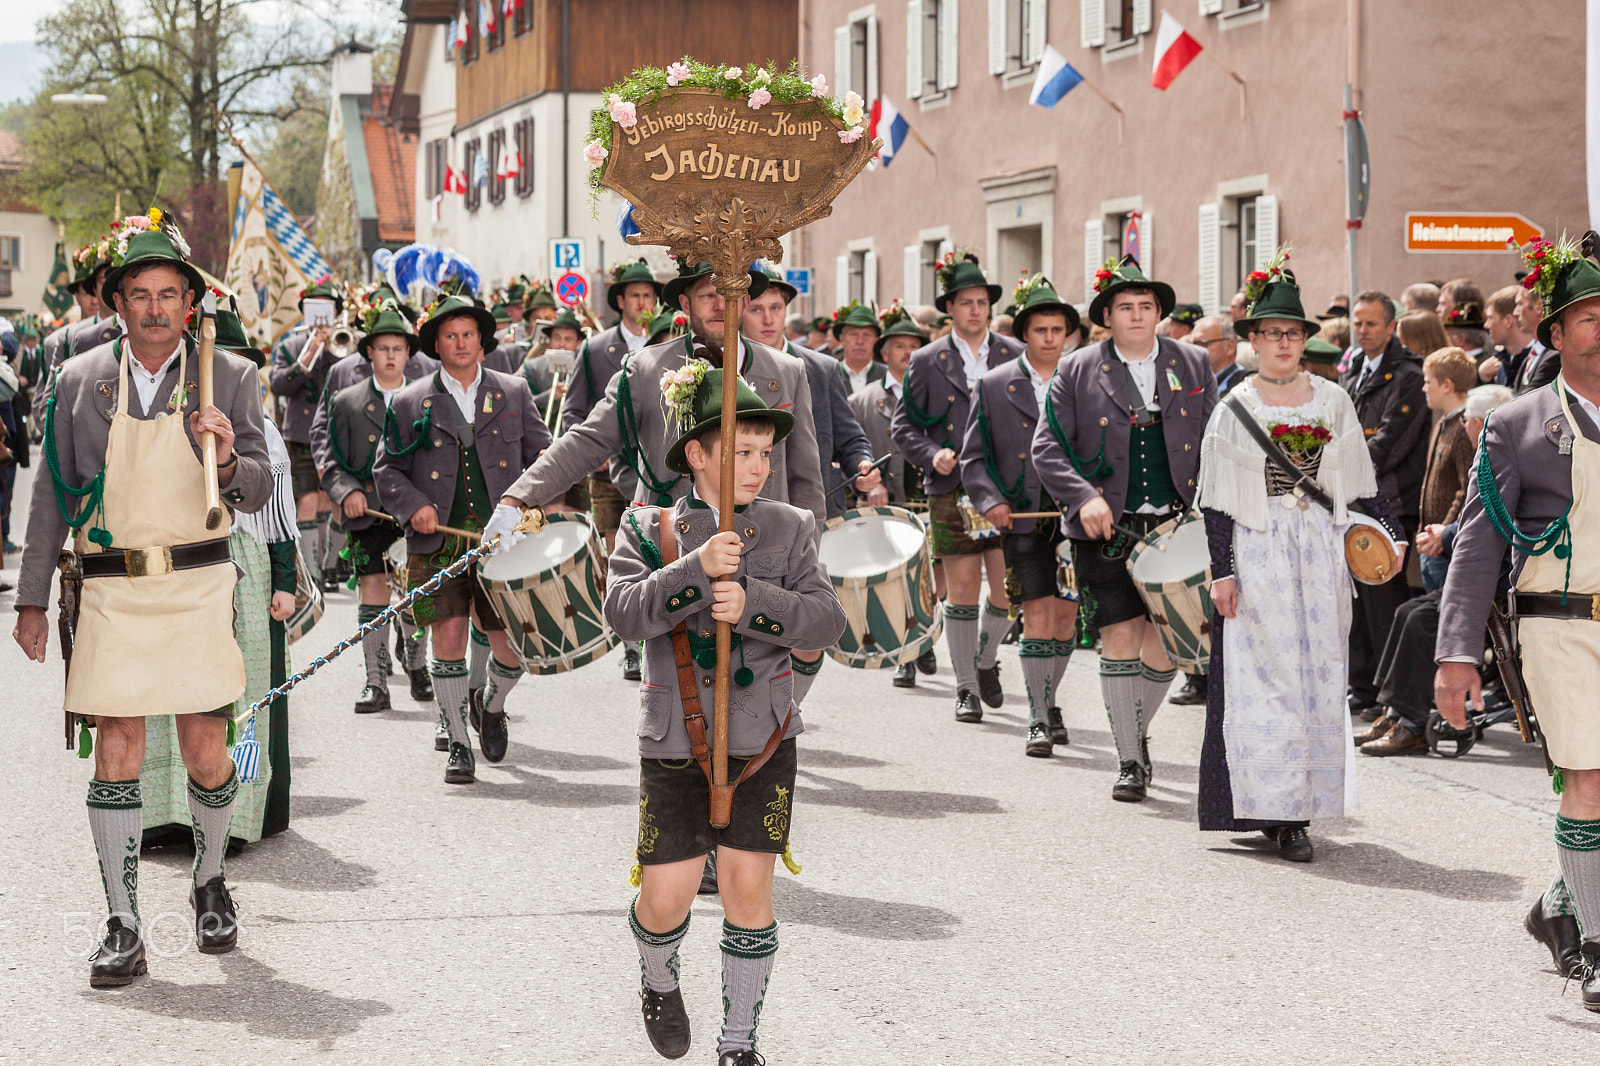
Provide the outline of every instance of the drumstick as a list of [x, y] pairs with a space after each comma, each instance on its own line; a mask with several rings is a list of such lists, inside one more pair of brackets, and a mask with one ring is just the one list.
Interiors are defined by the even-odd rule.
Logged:
[[[481, 532], [475, 532], [459, 528], [439, 524], [434, 528], [438, 532], [475, 540], [482, 540]], [[369, 516], [388, 521], [397, 525], [401, 525], [400, 521], [385, 513], [369, 509], [364, 513]]]
[[[198, 355], [198, 407], [202, 411], [214, 405], [214, 351], [216, 332], [216, 295], [207, 289], [202, 300]], [[219, 528], [223, 517], [220, 495], [217, 451], [218, 443], [215, 432], [204, 432], [200, 440], [202, 454], [207, 512], [204, 524], [209, 531]]]
[[[825, 498], [853, 484], [854, 480], [865, 475], [861, 473], [857, 473], [848, 477], [838, 485], [824, 493]], [[891, 454], [887, 454], [872, 462], [871, 468], [881, 470], [888, 463], [892, 456]]]

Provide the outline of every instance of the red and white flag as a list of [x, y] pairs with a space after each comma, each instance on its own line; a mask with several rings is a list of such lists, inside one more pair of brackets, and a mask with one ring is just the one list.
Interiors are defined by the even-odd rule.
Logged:
[[453, 21], [455, 26], [454, 45], [459, 48], [466, 44], [470, 35], [470, 21], [463, 12], [463, 16]]
[[492, 3], [480, 3], [480, 14], [485, 32], [493, 34], [497, 28], [496, 13], [496, 6]]
[[465, 194], [467, 190], [467, 186], [464, 174], [455, 170], [451, 164], [447, 163], [443, 192], [447, 192], [460, 195]]
[[519, 151], [508, 148], [505, 151], [505, 172], [504, 177], [508, 179], [516, 177], [522, 171], [522, 159]]
[[433, 196], [431, 203], [431, 214], [432, 222], [438, 224], [442, 218], [442, 213], [443, 193]]
[[1153, 88], [1165, 91], [1181, 71], [1201, 53], [1202, 47], [1169, 12], [1163, 11], [1156, 41], [1152, 80]]
[[516, 0], [503, 0], [502, 9], [502, 15], [507, 19], [512, 18], [517, 5]]

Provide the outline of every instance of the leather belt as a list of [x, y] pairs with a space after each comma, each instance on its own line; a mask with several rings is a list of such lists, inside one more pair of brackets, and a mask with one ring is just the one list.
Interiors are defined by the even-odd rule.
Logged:
[[1600, 621], [1600, 595], [1568, 593], [1565, 597], [1558, 593], [1520, 593], [1512, 590], [1507, 598], [1512, 617], [1517, 619], [1535, 617]]
[[84, 579], [113, 576], [146, 577], [225, 563], [230, 560], [229, 540], [227, 537], [188, 544], [131, 549], [110, 549], [97, 553], [80, 554], [80, 566]]

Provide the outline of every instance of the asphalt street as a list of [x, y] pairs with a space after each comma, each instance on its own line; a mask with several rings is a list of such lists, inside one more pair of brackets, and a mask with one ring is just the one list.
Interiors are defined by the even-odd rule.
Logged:
[[[1067, 671], [1062, 698], [1072, 742], [1048, 761], [1023, 757], [1026, 711], [1014, 647], [1001, 655], [1008, 702], [977, 725], [955, 724], [949, 665], [910, 693], [889, 687], [889, 674], [825, 665], [806, 705], [792, 845], [804, 873], [777, 875], [781, 949], [760, 1024], [760, 1047], [773, 1065], [915, 1063], [1552, 1063], [1594, 1054], [1600, 1027], [1520, 924], [1555, 869], [1553, 798], [1535, 750], [1498, 726], [1465, 758], [1361, 759], [1359, 812], [1312, 826], [1316, 862], [1292, 866], [1234, 836], [1198, 832], [1194, 809], [1202, 710], [1167, 705], [1152, 725], [1155, 784], [1144, 805], [1113, 804], [1114, 756], [1092, 655], [1080, 654]], [[290, 831], [249, 848], [226, 867], [241, 914], [240, 948], [225, 956], [199, 955], [189, 941], [187, 852], [146, 851], [139, 892], [151, 952], [149, 976], [120, 991], [90, 991], [84, 963], [105, 907], [83, 805], [90, 766], [62, 746], [60, 661], [31, 665], [9, 639], [0, 648], [7, 771], [0, 778], [0, 1062], [621, 1063], [657, 1062], [639, 1023], [637, 957], [625, 922], [636, 820], [636, 687], [621, 680], [618, 653], [569, 675], [524, 679], [511, 697], [511, 751], [472, 786], [446, 786], [432, 737], [435, 708], [412, 703], [397, 678], [393, 712], [357, 717], [350, 708], [362, 682], [359, 651], [338, 660], [291, 695], [294, 811]], [[719, 906], [697, 902], [681, 968], [696, 1043], [685, 1062], [711, 1062], [720, 1015]], [[302, 662], [355, 630], [354, 595], [342, 592], [293, 656]], [[5, 557], [10, 582], [21, 556]]]

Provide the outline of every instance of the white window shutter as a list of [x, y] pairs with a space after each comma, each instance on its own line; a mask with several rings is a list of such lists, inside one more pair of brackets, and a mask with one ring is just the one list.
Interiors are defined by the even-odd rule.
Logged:
[[902, 299], [908, 307], [919, 305], [923, 302], [921, 290], [921, 244], [916, 244], [903, 247], [903, 270]]
[[[909, 98], [916, 99], [922, 95], [924, 82], [923, 57], [924, 0], [909, 0], [907, 5], [906, 64], [907, 78], [906, 93]], [[934, 3], [938, 0], [927, 0]]]
[[1278, 197], [1271, 195], [1262, 195], [1255, 198], [1256, 214], [1256, 249], [1254, 269], [1264, 269], [1274, 256], [1280, 240], [1279, 234]]
[[870, 15], [866, 20], [866, 93], [867, 109], [870, 110], [871, 103], [880, 97], [877, 18]]
[[988, 0], [988, 57], [989, 73], [995, 75], [1005, 74], [1006, 68], [1008, 0]]
[[835, 97], [841, 99], [850, 91], [852, 86], [850, 66], [851, 53], [850, 40], [850, 27], [846, 25], [835, 29], [835, 70], [834, 93]]
[[1221, 308], [1220, 223], [1220, 209], [1217, 203], [1199, 205], [1198, 226], [1198, 247], [1199, 251], [1198, 268], [1198, 300], [1207, 314], [1217, 313]]
[[1084, 301], [1092, 301], [1095, 295], [1095, 274], [1104, 262], [1104, 219], [1090, 219], [1085, 222], [1084, 233]]
[[1021, 61], [1026, 65], [1038, 64], [1042, 60], [1047, 36], [1047, 0], [1024, 0], [1023, 14], [1026, 31], [1026, 46]]
[[1141, 267], [1146, 276], [1154, 277], [1153, 258], [1153, 246], [1151, 238], [1151, 216], [1149, 212], [1143, 212], [1140, 217]]
[[850, 258], [848, 254], [836, 257], [835, 300], [835, 307], [841, 307], [849, 302], [849, 286]]
[[1133, 27], [1135, 35], [1149, 34], [1152, 28], [1152, 0], [1133, 0]]
[[1106, 40], [1106, 0], [1080, 0], [1081, 8], [1081, 45], [1087, 49], [1104, 45]]
[[872, 251], [864, 253], [862, 299], [863, 303], [876, 308], [878, 299], [878, 266], [876, 253]]
[[939, 35], [939, 89], [944, 90], [952, 89], [958, 84], [959, 0], [940, 0]]
[[1199, 13], [1203, 16], [1221, 13], [1224, 7], [1224, 0], [1199, 0]]

